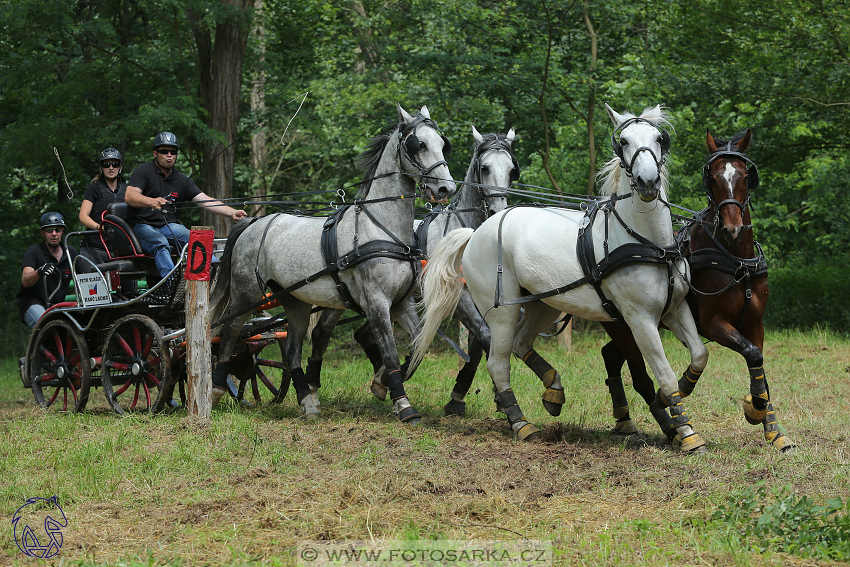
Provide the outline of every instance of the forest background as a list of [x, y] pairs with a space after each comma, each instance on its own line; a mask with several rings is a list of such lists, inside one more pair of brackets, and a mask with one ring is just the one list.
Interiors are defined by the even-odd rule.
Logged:
[[[97, 152], [110, 145], [124, 153], [125, 175], [151, 157], [151, 138], [162, 129], [176, 133], [182, 145], [178, 165], [210, 195], [239, 202], [273, 195], [335, 190], [355, 183], [364, 175], [354, 162], [369, 140], [395, 118], [397, 102], [413, 113], [425, 104], [456, 149], [448, 161], [457, 179], [470, 159], [471, 124], [481, 132], [517, 130], [515, 148], [523, 182], [566, 193], [593, 193], [595, 169], [609, 158], [612, 127], [602, 104], [637, 113], [660, 102], [672, 113], [671, 201], [696, 210], [707, 205], [700, 174], [706, 156], [705, 131], [726, 138], [747, 127], [755, 137], [749, 154], [759, 167], [761, 183], [752, 198], [754, 231], [769, 260], [771, 297], [766, 320], [770, 327], [825, 328], [850, 333], [850, 165], [848, 159], [850, 116], [850, 13], [847, 0], [693, 0], [683, 1], [395, 0], [0, 0], [0, 277], [1, 355], [21, 355], [28, 330], [18, 319], [15, 301], [24, 249], [40, 240], [37, 221], [43, 212], [59, 209], [78, 231], [77, 208], [97, 168]], [[183, 212], [184, 224], [210, 224], [223, 235], [228, 228], [219, 217], [204, 218], [194, 209]], [[250, 205], [252, 215], [274, 211]], [[74, 194], [69, 201], [65, 176]]]

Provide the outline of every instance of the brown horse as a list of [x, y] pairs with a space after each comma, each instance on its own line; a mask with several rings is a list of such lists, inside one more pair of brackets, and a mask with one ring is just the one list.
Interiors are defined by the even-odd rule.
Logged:
[[[703, 183], [710, 204], [677, 237], [689, 262], [691, 273], [691, 289], [687, 299], [701, 334], [708, 339], [737, 352], [746, 360], [750, 376], [750, 394], [745, 397], [743, 407], [748, 423], [763, 425], [765, 439], [777, 449], [784, 452], [793, 448], [793, 443], [779, 429], [763, 367], [764, 313], [768, 297], [767, 264], [760, 247], [753, 237], [749, 207], [750, 194], [758, 185], [758, 168], [744, 153], [751, 143], [752, 132], [748, 129], [727, 141], [714, 137], [707, 131], [706, 142], [710, 153], [703, 168]], [[643, 360], [628, 327], [617, 323], [602, 323], [613, 340], [601, 349], [608, 376], [607, 380], [616, 419], [615, 432], [632, 433], [638, 431], [631, 420], [620, 373], [624, 361], [628, 362], [635, 388], [649, 405], [652, 413], [665, 433], [672, 438], [675, 434], [663, 403], [659, 403]], [[689, 367], [679, 381], [681, 398], [691, 394], [700, 376]]]

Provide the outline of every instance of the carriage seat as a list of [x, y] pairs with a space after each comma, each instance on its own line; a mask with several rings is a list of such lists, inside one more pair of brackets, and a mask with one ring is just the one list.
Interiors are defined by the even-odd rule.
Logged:
[[107, 206], [103, 219], [101, 232], [111, 259], [133, 258], [133, 259], [146, 257], [136, 235], [125, 219], [127, 211], [127, 203], [112, 203]]

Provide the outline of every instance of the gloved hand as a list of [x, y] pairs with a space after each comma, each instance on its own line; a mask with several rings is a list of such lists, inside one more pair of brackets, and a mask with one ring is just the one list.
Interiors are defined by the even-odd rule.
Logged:
[[56, 269], [56, 265], [48, 262], [37, 269], [39, 276], [48, 276], [52, 274]]

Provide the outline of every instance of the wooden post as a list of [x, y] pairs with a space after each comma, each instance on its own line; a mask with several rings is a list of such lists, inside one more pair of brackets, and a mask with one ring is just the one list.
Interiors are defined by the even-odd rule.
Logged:
[[[563, 332], [558, 336], [558, 344], [560, 348], [571, 352], [572, 348], [572, 334], [574, 317], [571, 318]], [[562, 317], [566, 315], [563, 312]]]
[[186, 355], [187, 373], [187, 407], [188, 415], [204, 419], [210, 419], [212, 406], [211, 333], [209, 315], [209, 296], [210, 266], [213, 250], [214, 229], [207, 226], [193, 226], [190, 232], [190, 238], [184, 276], [186, 280], [185, 306], [187, 351]]

